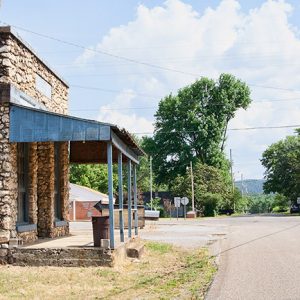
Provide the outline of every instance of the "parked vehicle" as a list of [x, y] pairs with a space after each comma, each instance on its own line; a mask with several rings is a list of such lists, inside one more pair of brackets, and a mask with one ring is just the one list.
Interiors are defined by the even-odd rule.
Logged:
[[292, 204], [290, 208], [290, 212], [291, 214], [294, 213], [300, 213], [300, 206], [297, 204]]

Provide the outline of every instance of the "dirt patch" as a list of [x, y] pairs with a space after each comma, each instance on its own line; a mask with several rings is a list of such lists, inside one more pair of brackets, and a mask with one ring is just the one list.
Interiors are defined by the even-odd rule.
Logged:
[[45, 267], [24, 267], [0, 266], [0, 299], [54, 299], [60, 297], [67, 299], [178, 299], [203, 299], [205, 292], [215, 273], [214, 261], [209, 257], [206, 249], [188, 251], [173, 247], [167, 244], [152, 242], [146, 242], [145, 253], [141, 260], [134, 260], [121, 267], [109, 268], [101, 267], [79, 268]]

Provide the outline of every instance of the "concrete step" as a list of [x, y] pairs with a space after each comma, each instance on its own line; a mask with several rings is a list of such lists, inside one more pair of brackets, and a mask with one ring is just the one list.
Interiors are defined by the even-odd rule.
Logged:
[[96, 248], [34, 248], [14, 248], [9, 251], [8, 259], [10, 264], [21, 266], [63, 266], [78, 267], [101, 266], [113, 266], [114, 262], [114, 257], [111, 250]]

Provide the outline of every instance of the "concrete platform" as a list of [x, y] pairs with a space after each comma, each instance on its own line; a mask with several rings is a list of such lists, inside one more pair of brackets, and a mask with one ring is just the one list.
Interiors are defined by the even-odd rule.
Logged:
[[[26, 244], [21, 248], [31, 249], [36, 248], [34, 249], [43, 248], [62, 248], [85, 247], [93, 247], [93, 237], [92, 226], [91, 222], [87, 221], [88, 222], [70, 222], [70, 235], [68, 236], [51, 239], [51, 238], [40, 239], [35, 242], [31, 244]], [[115, 249], [121, 245], [120, 238], [120, 234], [118, 230], [115, 230]], [[125, 230], [125, 242], [129, 241], [128, 237], [128, 232], [129, 231]]]
[[[52, 266], [75, 267], [106, 266], [111, 267], [117, 264], [122, 264], [127, 259], [127, 247], [134, 251], [136, 247], [140, 249], [140, 241], [138, 237], [126, 238], [124, 243], [120, 243], [120, 236], [119, 231], [115, 230], [115, 249], [106, 249], [98, 247], [94, 247], [93, 242], [93, 235], [91, 222], [75, 222], [70, 224], [70, 235], [68, 236], [52, 239], [39, 239], [34, 243], [21, 246], [16, 248], [6, 249], [1, 249], [0, 258], [0, 264], [9, 264], [21, 266]], [[125, 237], [129, 234], [125, 231]], [[138, 246], [132, 246], [133, 244]]]

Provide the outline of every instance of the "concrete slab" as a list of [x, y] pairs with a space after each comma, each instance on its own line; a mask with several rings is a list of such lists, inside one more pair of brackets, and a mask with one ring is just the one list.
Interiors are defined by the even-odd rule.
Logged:
[[[31, 244], [27, 244], [21, 247], [28, 249], [33, 248], [37, 249], [38, 248], [63, 248], [86, 247], [93, 247], [93, 237], [92, 226], [91, 222], [70, 222], [70, 236], [61, 237], [53, 239], [48, 238], [44, 239], [40, 239], [35, 242]], [[119, 247], [120, 244], [121, 246], [119, 230], [115, 230], [115, 248]], [[127, 236], [127, 230], [125, 230], [125, 243], [129, 240]]]

